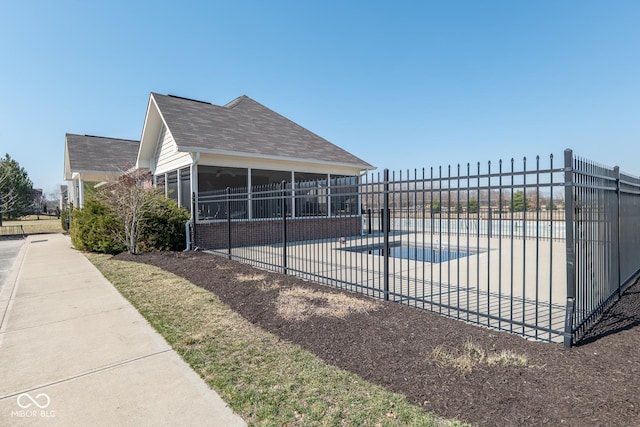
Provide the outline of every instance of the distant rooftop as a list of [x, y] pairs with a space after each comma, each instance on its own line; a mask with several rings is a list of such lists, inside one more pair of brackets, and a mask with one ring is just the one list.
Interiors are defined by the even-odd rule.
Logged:
[[66, 133], [66, 149], [68, 153], [69, 165], [69, 172], [96, 172], [115, 173], [127, 170], [135, 165], [137, 155], [139, 146], [139, 141], [112, 138], [89, 135], [79, 135]]

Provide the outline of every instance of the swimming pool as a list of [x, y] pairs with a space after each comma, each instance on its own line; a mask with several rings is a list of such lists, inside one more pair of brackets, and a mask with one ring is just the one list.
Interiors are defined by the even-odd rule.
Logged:
[[[465, 252], [443, 248], [421, 247], [411, 246], [396, 244], [392, 244], [389, 248], [389, 256], [394, 258], [433, 263], [438, 263], [445, 262], [469, 256], [470, 252]], [[373, 255], [384, 256], [384, 248], [381, 244], [374, 246], [361, 246], [344, 249], [348, 251], [363, 253]]]

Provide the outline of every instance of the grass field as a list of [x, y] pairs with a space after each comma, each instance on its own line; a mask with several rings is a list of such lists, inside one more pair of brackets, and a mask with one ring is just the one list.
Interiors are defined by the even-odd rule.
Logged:
[[458, 426], [458, 422], [445, 420], [412, 405], [404, 397], [367, 382], [356, 375], [327, 364], [302, 348], [282, 340], [250, 323], [221, 302], [215, 295], [179, 277], [152, 266], [115, 260], [105, 255], [87, 254], [88, 258], [102, 273], [138, 310], [199, 375], [250, 425], [267, 426]]
[[53, 216], [48, 216], [40, 215], [39, 218], [34, 215], [30, 215], [19, 219], [20, 220], [3, 220], [2, 225], [5, 226], [13, 226], [22, 225], [24, 231], [26, 235], [49, 233], [59, 233], [63, 232], [61, 220]]

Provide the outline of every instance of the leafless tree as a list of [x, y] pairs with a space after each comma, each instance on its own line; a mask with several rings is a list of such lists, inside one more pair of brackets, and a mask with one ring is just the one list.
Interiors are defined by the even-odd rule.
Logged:
[[8, 187], [4, 184], [10, 180], [9, 171], [5, 169], [0, 169], [0, 188], [5, 188], [4, 192], [0, 191], [0, 226], [2, 226], [2, 213], [7, 212], [13, 210], [14, 206], [19, 200], [19, 195], [15, 188]]
[[149, 174], [143, 171], [135, 170], [124, 174], [100, 188], [96, 193], [98, 200], [105, 204], [122, 223], [124, 227], [113, 230], [116, 239], [124, 244], [128, 251], [133, 254], [138, 253], [138, 243], [141, 224], [147, 220], [157, 205], [159, 191], [147, 185], [149, 181]]

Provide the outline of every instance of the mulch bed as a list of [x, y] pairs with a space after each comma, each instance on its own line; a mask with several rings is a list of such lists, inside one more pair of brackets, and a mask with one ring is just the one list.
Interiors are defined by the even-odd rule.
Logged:
[[[381, 301], [375, 310], [342, 318], [313, 316], [301, 321], [287, 321], [278, 315], [276, 301], [282, 289], [302, 287], [325, 292], [342, 292], [293, 277], [257, 270], [247, 265], [199, 252], [168, 253], [120, 254], [116, 259], [146, 263], [160, 267], [216, 294], [221, 300], [254, 324], [308, 350], [329, 363], [357, 374], [367, 380], [404, 395], [413, 403], [444, 417], [457, 419], [483, 426], [563, 425], [572, 426], [640, 426], [640, 282], [631, 287], [580, 346], [567, 350], [561, 345], [528, 341], [517, 336], [470, 325], [429, 312]], [[445, 349], [461, 349], [468, 340], [480, 346], [489, 353], [509, 349], [528, 358], [528, 367], [478, 365], [470, 372], [436, 363], [431, 355], [438, 344]], [[278, 281], [280, 290], [261, 285], [255, 281], [238, 280], [239, 275], [256, 275], [266, 275], [266, 281]]]

